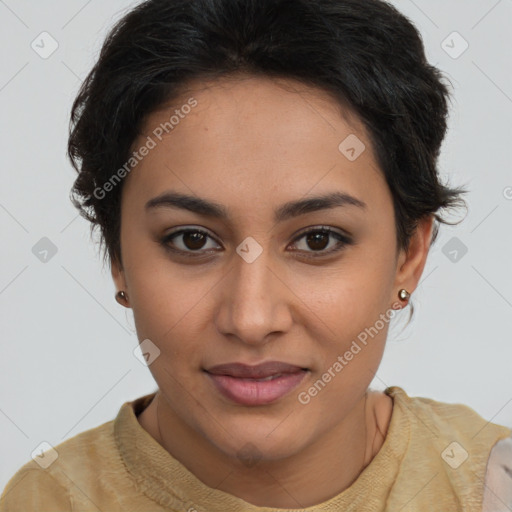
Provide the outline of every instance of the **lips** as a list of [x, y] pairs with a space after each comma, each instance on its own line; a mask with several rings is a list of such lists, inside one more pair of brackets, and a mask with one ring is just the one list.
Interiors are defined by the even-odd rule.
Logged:
[[275, 361], [271, 361], [254, 366], [246, 365], [242, 363], [231, 363], [218, 365], [208, 369], [207, 372], [214, 375], [225, 375], [237, 378], [254, 379], [261, 379], [278, 375], [279, 374], [289, 374], [296, 373], [302, 370], [306, 370], [308, 369], [286, 363]]
[[214, 384], [214, 388], [230, 401], [245, 406], [260, 406], [272, 403], [286, 396], [302, 382], [309, 370], [298, 366], [282, 362], [272, 361], [253, 366], [249, 366], [241, 363], [231, 363], [214, 366], [205, 371], [210, 380]]

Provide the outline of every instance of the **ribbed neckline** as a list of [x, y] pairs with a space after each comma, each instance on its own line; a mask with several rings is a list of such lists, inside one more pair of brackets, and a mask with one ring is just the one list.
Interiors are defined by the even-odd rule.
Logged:
[[[386, 437], [378, 453], [350, 486], [339, 494], [320, 504], [300, 509], [286, 509], [262, 507], [256, 506], [230, 494], [207, 486], [166, 450], [139, 424], [137, 417], [149, 404], [154, 397], [156, 392], [123, 404], [114, 422], [114, 433], [117, 445], [127, 469], [138, 483], [140, 489], [150, 498], [164, 507], [175, 508], [186, 510], [192, 506], [199, 511], [204, 509], [210, 512], [273, 512], [282, 511], [309, 512], [342, 510], [349, 505], [353, 507], [364, 503], [364, 510], [373, 511], [381, 510], [382, 504], [392, 486], [398, 472], [410, 438], [410, 423], [405, 409], [410, 398], [403, 389], [397, 386], [391, 386], [382, 391], [393, 399], [393, 410]], [[368, 494], [371, 489], [374, 500]], [[368, 505], [375, 502], [375, 507]]]

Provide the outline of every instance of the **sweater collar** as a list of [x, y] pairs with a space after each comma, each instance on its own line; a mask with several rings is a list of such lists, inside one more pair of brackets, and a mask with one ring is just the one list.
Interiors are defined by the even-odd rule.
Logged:
[[139, 424], [137, 417], [149, 404], [156, 394], [152, 393], [123, 404], [114, 422], [114, 430], [116, 442], [126, 467], [137, 483], [141, 491], [157, 503], [169, 509], [216, 512], [223, 512], [227, 510], [235, 512], [297, 512], [336, 511], [351, 507], [355, 509], [363, 508], [369, 511], [380, 511], [399, 469], [409, 441], [410, 433], [410, 425], [405, 409], [410, 398], [403, 389], [397, 386], [391, 386], [383, 391], [393, 399], [393, 411], [385, 440], [379, 451], [350, 487], [323, 503], [303, 509], [280, 509], [256, 506], [226, 492], [209, 487], [201, 481], [163, 447]]

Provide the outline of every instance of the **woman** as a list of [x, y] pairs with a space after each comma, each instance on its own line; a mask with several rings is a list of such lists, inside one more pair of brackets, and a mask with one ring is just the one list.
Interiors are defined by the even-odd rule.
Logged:
[[482, 510], [485, 491], [499, 498], [503, 488], [483, 484], [491, 451], [511, 435], [511, 428], [486, 421], [468, 406], [412, 397], [395, 385], [380, 393], [368, 388], [380, 364], [391, 319], [407, 305], [419, 281], [444, 208], [462, 205], [463, 188], [450, 189], [438, 181], [437, 159], [446, 128], [448, 90], [439, 71], [427, 63], [419, 33], [405, 17], [381, 0], [148, 0], [134, 9], [114, 27], [73, 106], [69, 154], [79, 174], [73, 189], [73, 202], [94, 227], [99, 227], [120, 304], [132, 308], [141, 349], [158, 386], [157, 392], [124, 404], [114, 420], [71, 438], [22, 467], [6, 486], [0, 510], [266, 511], [283, 509], [317, 511]]

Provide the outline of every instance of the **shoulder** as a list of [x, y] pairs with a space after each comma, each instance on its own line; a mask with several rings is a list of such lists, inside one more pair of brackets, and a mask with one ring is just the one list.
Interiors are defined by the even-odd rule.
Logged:
[[44, 470], [29, 463], [20, 468], [9, 481], [0, 498], [0, 512], [13, 512], [23, 510], [38, 510], [43, 506], [55, 512], [69, 512], [72, 508], [71, 499], [67, 490], [51, 473]]
[[[484, 484], [489, 460], [492, 467], [497, 468], [496, 461], [508, 456], [512, 457], [510, 442], [499, 443], [512, 435], [512, 428], [488, 421], [466, 404], [441, 402], [430, 398], [408, 396], [402, 388], [394, 386], [385, 390], [391, 396], [410, 426], [410, 437], [408, 442], [407, 455], [412, 466], [417, 467], [417, 461], [421, 459], [423, 468], [439, 472], [455, 491], [464, 496], [472, 494], [472, 499], [482, 503]], [[491, 481], [504, 483], [503, 467], [500, 471], [492, 472]], [[496, 454], [496, 458], [492, 457], [491, 451]]]
[[0, 498], [0, 512], [7, 512], [23, 510], [39, 510], [43, 507], [56, 512], [72, 510], [73, 498], [73, 490], [76, 486], [76, 481], [84, 482], [95, 480], [99, 468], [109, 464], [115, 465], [118, 458], [113, 430], [114, 419], [92, 429], [83, 432], [53, 447], [49, 446], [46, 450], [33, 454], [33, 459], [23, 465], [11, 478], [4, 489]]
[[[32, 459], [21, 467], [8, 482], [0, 499], [0, 512], [7, 512], [25, 510], [51, 510], [55, 512], [75, 510], [99, 509], [103, 505], [105, 510], [121, 510], [120, 500], [133, 505], [130, 499], [139, 496], [134, 481], [126, 466], [120, 447], [120, 437], [122, 433], [130, 434], [130, 440], [145, 435], [145, 431], [138, 425], [137, 416], [153, 399], [155, 392], [121, 404], [115, 418], [96, 427], [80, 433], [55, 446], [49, 446], [38, 453], [34, 453]], [[130, 445], [128, 449], [135, 450], [133, 457], [137, 457], [136, 449]]]
[[417, 431], [431, 434], [435, 437], [454, 436], [458, 439], [467, 440], [468, 444], [480, 443], [489, 444], [489, 450], [499, 440], [511, 435], [512, 429], [508, 427], [490, 422], [485, 419], [471, 407], [462, 403], [451, 403], [439, 401], [429, 398], [417, 396], [409, 396], [401, 387], [393, 386], [387, 388], [385, 392], [391, 396], [396, 404], [409, 416]]

